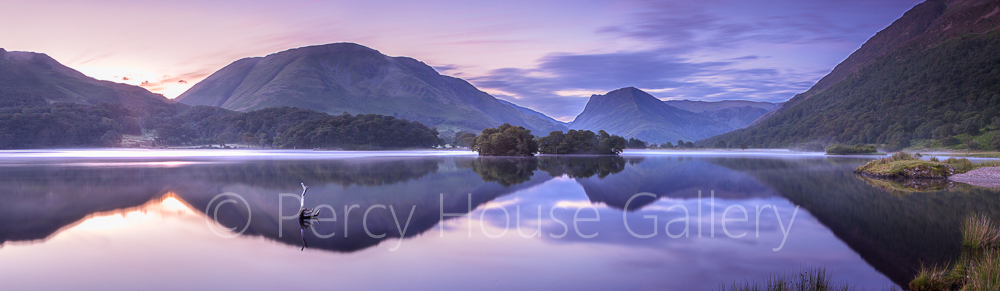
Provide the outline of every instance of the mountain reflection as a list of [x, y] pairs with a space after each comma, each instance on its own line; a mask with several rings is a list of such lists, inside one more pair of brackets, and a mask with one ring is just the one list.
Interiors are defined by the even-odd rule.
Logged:
[[[167, 167], [121, 167], [57, 165], [0, 166], [0, 242], [42, 240], [88, 217], [100, 213], [133, 209], [169, 195], [227, 227], [247, 228], [242, 236], [257, 236], [299, 248], [305, 238], [310, 248], [338, 252], [352, 252], [372, 247], [391, 239], [412, 237], [430, 231], [441, 222], [441, 213], [455, 214], [444, 219], [459, 217], [496, 200], [503, 196], [528, 190], [556, 178], [565, 191], [552, 191], [517, 197], [524, 206], [551, 205], [565, 201], [608, 205], [604, 211], [626, 211], [630, 218], [665, 197], [679, 201], [712, 196], [733, 201], [782, 197], [802, 207], [875, 268], [899, 284], [905, 284], [921, 265], [945, 263], [959, 255], [961, 246], [960, 224], [969, 213], [983, 213], [1000, 220], [1000, 195], [994, 190], [959, 185], [944, 191], [909, 192], [897, 196], [856, 177], [851, 170], [866, 160], [846, 158], [783, 158], [644, 156], [544, 156], [525, 158], [423, 157], [361, 158], [315, 161], [249, 161], [225, 163], [185, 163]], [[294, 215], [300, 210], [301, 182], [310, 186], [304, 206], [321, 212], [320, 219], [336, 217], [336, 221], [322, 221], [304, 229]], [[214, 196], [226, 192], [239, 194], [249, 205], [228, 205], [207, 211]], [[602, 243], [636, 244], [632, 236], [601, 236]], [[636, 193], [651, 193], [630, 201]]]
[[292, 189], [301, 182], [350, 187], [388, 185], [416, 179], [437, 172], [441, 159], [398, 159], [390, 160], [370, 159], [362, 161], [344, 160], [316, 162], [290, 161], [275, 161], [217, 164], [198, 164], [176, 167], [83, 167], [72, 165], [46, 166], [18, 166], [0, 167], [0, 242], [37, 240], [47, 238], [60, 229], [95, 213], [139, 206], [168, 192], [174, 192], [184, 200], [197, 201], [203, 196], [211, 197], [234, 185], [276, 193], [277, 190]]
[[782, 196], [806, 209], [870, 264], [901, 286], [906, 286], [922, 266], [942, 265], [957, 259], [961, 251], [961, 224], [969, 214], [980, 213], [1000, 220], [1000, 192], [990, 189], [959, 185], [944, 191], [908, 192], [904, 195], [871, 185], [855, 176], [852, 170], [869, 159], [833, 158], [789, 159], [745, 159], [725, 158], [709, 160], [714, 164], [750, 175]]
[[[441, 213], [466, 213], [498, 197], [532, 187], [559, 176], [575, 179], [583, 188], [590, 201], [624, 210], [629, 197], [640, 192], [654, 193], [655, 197], [641, 196], [628, 205], [630, 212], [643, 207], [662, 197], [695, 198], [699, 190], [714, 190], [716, 197], [736, 199], [771, 196], [771, 192], [744, 174], [691, 158], [658, 158], [656, 163], [644, 163], [645, 158], [612, 156], [549, 156], [524, 158], [376, 158], [319, 161], [264, 161], [213, 164], [209, 163], [170, 167], [136, 167], [132, 168], [49, 166], [0, 167], [0, 201], [0, 242], [41, 240], [93, 213], [135, 207], [171, 192], [200, 212], [206, 210], [216, 194], [228, 192], [235, 193], [246, 199], [250, 209], [249, 213], [238, 207], [221, 207], [213, 213], [220, 224], [227, 226], [248, 226], [243, 235], [257, 235], [294, 245], [301, 244], [300, 226], [295, 219], [279, 219], [299, 211], [299, 200], [293, 197], [280, 198], [279, 193], [294, 193], [301, 183], [312, 186], [306, 206], [326, 205], [339, 222], [315, 224], [304, 233], [311, 242], [310, 247], [345, 252], [360, 250], [391, 238], [409, 237], [427, 231], [439, 223]], [[380, 205], [369, 213], [368, 231], [386, 236], [372, 238], [359, 223], [343, 223], [343, 221], [362, 221], [366, 209]], [[403, 219], [412, 215], [409, 228], [402, 234], [396, 226], [406, 223]]]

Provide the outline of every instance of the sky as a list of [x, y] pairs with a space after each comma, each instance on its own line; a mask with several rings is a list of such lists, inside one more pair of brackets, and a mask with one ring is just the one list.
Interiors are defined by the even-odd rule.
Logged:
[[275, 0], [228, 1], [2, 0], [0, 12], [0, 49], [45, 53], [64, 64], [94, 78], [141, 86], [172, 99], [223, 66], [242, 58], [262, 56], [297, 47], [338, 42], [354, 42], [376, 49], [387, 55], [412, 57], [433, 66], [439, 73], [466, 79], [484, 92], [568, 122], [582, 111], [589, 97], [623, 87], [638, 87], [663, 100], [745, 100], [782, 102], [806, 90], [880, 30], [921, 1], [913, 0], [738, 0], [620, 0], [614, 1], [566, 0], [513, 0], [345, 1]]

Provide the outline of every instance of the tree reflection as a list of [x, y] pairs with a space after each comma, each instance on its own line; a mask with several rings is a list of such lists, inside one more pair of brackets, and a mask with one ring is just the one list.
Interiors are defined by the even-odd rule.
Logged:
[[494, 182], [506, 187], [526, 182], [530, 180], [534, 173], [538, 168], [538, 157], [480, 157], [475, 159], [469, 160], [461, 165], [470, 169], [481, 176], [482, 180], [488, 182]]
[[870, 264], [898, 284], [905, 287], [922, 266], [943, 265], [957, 258], [961, 251], [961, 224], [970, 213], [983, 213], [995, 220], [1000, 218], [1000, 193], [992, 189], [961, 185], [942, 191], [923, 191], [909, 192], [905, 195], [893, 195], [856, 177], [852, 170], [870, 159], [834, 158], [797, 158], [793, 159], [715, 159], [712, 163], [751, 175], [794, 203], [806, 209]]
[[936, 192], [950, 189], [956, 187], [955, 183], [946, 179], [891, 179], [867, 177], [856, 173], [857, 178], [865, 182], [875, 188], [891, 194], [903, 196], [910, 193], [925, 192]]
[[467, 161], [460, 166], [467, 167], [481, 176], [484, 181], [497, 183], [505, 187], [522, 183], [530, 180], [536, 170], [541, 170], [553, 177], [565, 175], [571, 178], [587, 178], [595, 175], [602, 179], [610, 175], [619, 173], [625, 169], [626, 164], [637, 164], [642, 162], [643, 158], [631, 158], [627, 159], [620, 156], [540, 156], [538, 157], [481, 157]]
[[[604, 156], [582, 157], [555, 156], [540, 157], [540, 168], [552, 176], [559, 176], [566, 175], [572, 178], [588, 178], [596, 175], [602, 179], [610, 175], [622, 172], [627, 164], [626, 159], [620, 156]], [[643, 158], [630, 158], [629, 162], [633, 164], [637, 164], [641, 162]]]

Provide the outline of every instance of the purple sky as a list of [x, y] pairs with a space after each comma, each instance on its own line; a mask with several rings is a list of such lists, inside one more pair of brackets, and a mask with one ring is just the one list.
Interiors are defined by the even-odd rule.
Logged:
[[662, 99], [722, 100], [739, 99], [781, 102], [805, 90], [871, 37], [920, 1], [914, 0], [872, 1], [868, 0], [754, 1], [707, 0], [691, 1], [529, 1], [515, 0], [493, 1], [217, 1], [5, 0], [0, 11], [0, 48], [46, 53], [65, 64], [95, 78], [139, 85], [172, 98], [218, 69], [242, 57], [259, 56], [301, 46], [338, 42], [357, 42], [392, 56], [410, 56], [435, 67], [442, 73], [463, 78], [492, 95], [537, 110], [564, 121], [571, 121], [583, 108], [589, 96], [628, 86], [639, 87]]

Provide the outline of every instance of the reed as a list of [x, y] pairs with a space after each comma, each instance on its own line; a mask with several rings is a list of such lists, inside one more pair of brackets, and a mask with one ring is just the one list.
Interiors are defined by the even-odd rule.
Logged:
[[970, 264], [967, 273], [967, 282], [962, 290], [967, 291], [991, 291], [1000, 290], [1000, 252], [993, 250], [989, 250], [982, 256]]
[[986, 249], [998, 247], [1000, 242], [1000, 229], [997, 228], [989, 218], [984, 215], [972, 215], [968, 217], [963, 225], [963, 246], [969, 249]]
[[846, 284], [832, 282], [829, 274], [824, 268], [816, 267], [803, 267], [800, 272], [792, 274], [784, 273], [773, 273], [761, 281], [745, 281], [742, 283], [733, 282], [730, 286], [721, 286], [720, 290], [725, 291], [842, 291], [861, 290], [853, 286]]

